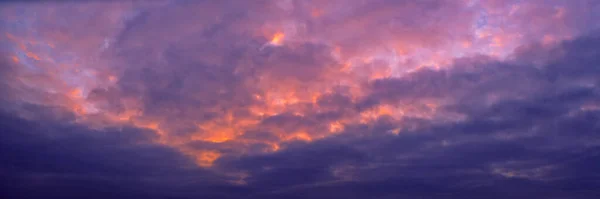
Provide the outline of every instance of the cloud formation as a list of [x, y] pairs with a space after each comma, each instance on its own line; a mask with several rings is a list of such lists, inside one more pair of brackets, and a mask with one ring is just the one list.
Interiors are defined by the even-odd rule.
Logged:
[[598, 22], [600, 5], [594, 1], [445, 1], [277, 1], [248, 1], [57, 2], [31, 3], [6, 2], [0, 10], [2, 17], [0, 108], [1, 112], [0, 167], [2, 194], [14, 198], [64, 197], [131, 198], [390, 198], [415, 197], [440, 198], [598, 198], [599, 170], [593, 166], [599, 159], [600, 80]]

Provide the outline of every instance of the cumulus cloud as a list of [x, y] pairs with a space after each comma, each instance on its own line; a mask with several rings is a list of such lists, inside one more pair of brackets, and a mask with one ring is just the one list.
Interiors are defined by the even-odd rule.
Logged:
[[3, 37], [0, 64], [0, 95], [3, 134], [0, 147], [3, 194], [17, 198], [60, 197], [229, 198], [389, 198], [407, 197], [450, 198], [518, 198], [541, 197], [592, 198], [597, 195], [598, 176], [593, 164], [598, 160], [599, 76], [600, 39], [595, 31], [598, 5], [593, 1], [387, 1], [266, 1], [215, 1], [91, 2], [75, 3], [8, 3], [1, 9]]
[[[573, 85], [563, 89], [555, 88], [555, 82], [548, 75], [540, 76], [535, 74], [548, 74], [556, 72], [558, 63], [587, 62], [579, 56], [587, 52], [586, 47], [577, 44], [597, 42], [598, 37], [594, 36], [565, 43], [560, 47], [570, 55], [521, 77], [530, 79], [537, 78], [537, 84], [544, 84], [544, 88], [528, 95], [520, 93], [513, 98], [506, 97], [488, 104], [458, 103], [447, 110], [462, 112], [466, 117], [463, 121], [434, 124], [415, 130], [403, 131], [396, 135], [368, 131], [382, 131], [377, 128], [362, 128], [370, 137], [355, 137], [356, 132], [350, 132], [297, 147], [291, 147], [283, 152], [239, 159], [232, 162], [222, 162], [236, 170], [242, 169], [254, 174], [254, 178], [269, 180], [277, 178], [264, 173], [288, 172], [277, 185], [285, 186], [288, 177], [308, 176], [302, 172], [310, 172], [313, 176], [326, 169], [320, 179], [302, 182], [282, 188], [275, 186], [263, 195], [275, 194], [279, 197], [313, 197], [317, 198], [338, 197], [349, 197], [346, 192], [351, 192], [352, 197], [370, 197], [374, 194], [381, 197], [420, 196], [426, 195], [433, 198], [496, 197], [556, 197], [587, 198], [598, 194], [592, 187], [598, 186], [594, 176], [597, 171], [590, 170], [589, 165], [598, 158], [598, 138], [594, 135], [599, 125], [595, 120], [599, 115], [598, 108], [583, 108], [596, 101], [600, 97], [596, 86]], [[508, 78], [496, 74], [515, 70], [509, 65], [516, 64], [520, 67], [530, 67], [532, 63], [504, 63], [484, 66], [491, 71], [478, 71], [476, 77], [487, 78], [501, 87], [485, 89], [492, 93], [513, 88], [512, 82], [519, 80], [519, 76], [512, 75]], [[479, 82], [473, 82], [472, 87], [462, 88], [469, 98], [481, 98], [480, 88], [489, 86]], [[446, 81], [459, 81], [467, 76], [461, 71], [447, 76]], [[588, 70], [573, 76], [571, 80], [580, 80], [587, 76], [599, 75]], [[428, 83], [430, 79], [414, 82], [415, 86]], [[572, 68], [592, 69], [588, 66], [579, 65]], [[294, 168], [306, 168], [302, 171], [294, 171]], [[369, 187], [389, 187], [370, 190]], [[337, 155], [327, 154], [333, 150]], [[578, 186], [569, 186], [570, 181]], [[463, 93], [458, 90], [450, 93]]]

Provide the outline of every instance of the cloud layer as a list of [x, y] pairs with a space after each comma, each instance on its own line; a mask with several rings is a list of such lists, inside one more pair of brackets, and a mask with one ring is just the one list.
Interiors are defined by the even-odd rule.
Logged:
[[591, 0], [574, 1], [546, 0], [520, 1], [392, 1], [386, 0], [364, 1], [277, 1], [258, 1], [46, 2], [7, 2], [0, 8], [2, 32], [0, 70], [0, 130], [0, 169], [2, 194], [14, 198], [63, 198], [67, 197], [126, 198], [506, 198], [595, 198], [599, 196], [600, 172], [594, 165], [600, 160], [600, 66], [600, 38], [597, 33], [600, 4]]

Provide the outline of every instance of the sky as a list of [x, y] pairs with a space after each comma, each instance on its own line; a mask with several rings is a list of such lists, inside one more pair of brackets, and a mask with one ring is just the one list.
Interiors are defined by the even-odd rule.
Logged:
[[425, 198], [546, 199], [600, 199], [600, 0], [222, 0], [84, 1], [31, 0], [0, 2], [0, 197], [17, 199], [53, 198], [244, 199], [367, 199]]

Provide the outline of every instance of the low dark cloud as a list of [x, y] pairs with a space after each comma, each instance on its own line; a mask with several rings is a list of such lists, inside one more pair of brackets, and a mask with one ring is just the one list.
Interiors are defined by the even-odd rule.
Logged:
[[[29, 105], [27, 109], [37, 115], [34, 120], [17, 117], [4, 109], [1, 115], [0, 124], [2, 131], [0, 146], [1, 165], [0, 169], [2, 192], [3, 197], [18, 198], [55, 198], [76, 197], [99, 198], [111, 197], [116, 198], [139, 197], [149, 198], [212, 197], [230, 197], [222, 193], [201, 193], [197, 190], [238, 189], [227, 184], [229, 178], [197, 167], [193, 161], [176, 150], [153, 142], [157, 137], [153, 131], [125, 126], [117, 128], [97, 130], [76, 124], [67, 118], [57, 119], [55, 115], [45, 113], [60, 111], [54, 108]], [[186, 190], [193, 195], [179, 193]]]

